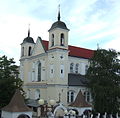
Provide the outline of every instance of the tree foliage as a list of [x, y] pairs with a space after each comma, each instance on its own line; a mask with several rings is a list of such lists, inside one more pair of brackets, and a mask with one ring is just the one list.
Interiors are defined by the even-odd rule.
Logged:
[[6, 56], [2, 56], [1, 58], [0, 56], [0, 108], [1, 108], [9, 103], [16, 89], [18, 88], [23, 92], [22, 86], [23, 82], [16, 76], [19, 74], [18, 70], [18, 66], [16, 65], [15, 64], [13, 57], [12, 59], [8, 59]]
[[99, 49], [95, 51], [94, 54], [93, 58], [90, 59], [90, 66], [87, 73], [87, 77], [89, 80], [88, 88], [89, 87], [90, 87], [92, 95], [93, 101], [93, 103], [95, 111], [102, 113], [106, 112], [111, 113], [115, 113], [119, 111], [120, 103], [120, 61], [118, 57], [119, 55], [120, 57], [120, 53], [115, 51], [116, 50], [111, 49], [107, 50], [103, 49]]

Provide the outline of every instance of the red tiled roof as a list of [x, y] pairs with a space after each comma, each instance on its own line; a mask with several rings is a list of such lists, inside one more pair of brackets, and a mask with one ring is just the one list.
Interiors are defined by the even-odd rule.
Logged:
[[[79, 57], [86, 58], [91, 58], [93, 56], [94, 52], [94, 50], [87, 49], [74, 46], [69, 45], [68, 48], [70, 57], [71, 56]], [[42, 40], [44, 46], [47, 51], [48, 49], [48, 41]]]
[[91, 58], [93, 56], [94, 52], [93, 50], [83, 48], [72, 46], [69, 45], [69, 52], [70, 50], [69, 55], [72, 56], [73, 56], [85, 58]]
[[48, 41], [44, 40], [42, 40], [43, 44], [45, 48], [45, 50], [48, 50]]

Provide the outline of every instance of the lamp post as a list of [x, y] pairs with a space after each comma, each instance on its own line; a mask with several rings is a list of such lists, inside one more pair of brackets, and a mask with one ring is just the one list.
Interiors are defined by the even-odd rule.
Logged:
[[39, 99], [41, 100], [38, 100], [39, 105], [40, 103], [41, 111], [41, 115], [42, 117], [47, 116], [47, 112], [49, 108], [51, 108], [51, 112], [53, 112], [53, 107], [55, 104], [55, 100], [51, 99], [52, 100], [49, 100], [50, 107], [46, 101], [46, 104], [44, 99]]

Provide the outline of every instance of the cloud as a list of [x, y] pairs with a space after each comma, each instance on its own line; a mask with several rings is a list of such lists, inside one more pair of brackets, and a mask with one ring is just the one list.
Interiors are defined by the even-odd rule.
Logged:
[[104, 47], [102, 48], [109, 49], [115, 49], [115, 50], [120, 52], [120, 44], [119, 46], [120, 42], [120, 38], [116, 38], [118, 39], [114, 39], [109, 42], [108, 42], [102, 46]]
[[[117, 37], [120, 37], [120, 16], [119, 17], [120, 11], [120, 1], [118, 0], [94, 0], [90, 1], [87, 1], [87, 3], [83, 2], [83, 4], [81, 1], [82, 9], [81, 6], [79, 7], [80, 4], [76, 5], [73, 11], [73, 13], [71, 12], [73, 14], [70, 18], [71, 26], [72, 30], [71, 28], [72, 33], [70, 33], [70, 40], [74, 40], [73, 44], [78, 45], [82, 45], [85, 43], [86, 46], [90, 47], [91, 42], [103, 43], [103, 44], [100, 45], [103, 46], [105, 42], [109, 47], [109, 42], [113, 42], [112, 41], [117, 39]], [[93, 48], [93, 44], [92, 43], [91, 48]], [[94, 48], [95, 46], [96, 48], [96, 43], [95, 44]], [[72, 41], [69, 42], [72, 43]], [[112, 47], [111, 45], [110, 47]], [[119, 49], [120, 51], [120, 48]]]
[[48, 40], [48, 30], [51, 25], [51, 22], [48, 20], [43, 20], [45, 21], [35, 19], [30, 17], [23, 17], [15, 15], [9, 15], [7, 16], [2, 18], [2, 20], [0, 20], [0, 32], [3, 32], [1, 33], [0, 34], [1, 39], [0, 42], [0, 50], [1, 48], [0, 53], [1, 51], [4, 56], [4, 54], [11, 58], [14, 57], [18, 64], [20, 62], [18, 61], [20, 57], [20, 45], [25, 37], [27, 37], [28, 25], [30, 22], [31, 26], [30, 25], [31, 33], [31, 37], [33, 37], [36, 42], [37, 37], [40, 36], [41, 36], [42, 39], [47, 40]]
[[96, 43], [100, 43], [100, 46], [105, 48], [110, 46], [114, 48], [116, 44], [117, 50], [120, 50], [118, 43], [120, 35], [120, 15], [119, 17], [120, 11], [120, 0], [70, 0], [69, 2], [65, 0], [46, 0], [48, 1], [42, 0], [11, 0], [13, 1], [7, 0], [2, 0], [0, 3], [0, 39], [1, 37], [0, 44], [0, 54], [5, 54], [10, 57], [14, 57], [17, 62], [17, 64], [20, 56], [20, 44], [26, 36], [27, 38], [28, 24], [30, 23], [31, 36], [32, 36], [36, 42], [37, 36], [41, 36], [42, 39], [47, 40], [48, 40], [48, 30], [51, 26], [53, 22], [57, 20], [58, 5], [60, 2], [61, 6], [61, 20], [65, 22], [70, 30], [69, 36], [69, 40], [70, 44], [84, 47], [85, 48], [89, 48], [93, 49], [93, 47], [96, 47]]

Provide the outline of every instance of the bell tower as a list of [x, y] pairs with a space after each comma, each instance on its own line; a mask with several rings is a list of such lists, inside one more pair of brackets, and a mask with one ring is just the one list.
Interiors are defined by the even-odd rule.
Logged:
[[[67, 100], [66, 93], [67, 95], [68, 79], [68, 34], [69, 30], [64, 22], [61, 21], [60, 12], [60, 7], [58, 13], [57, 21], [53, 23], [50, 29], [48, 30], [49, 34], [49, 45], [47, 53], [48, 53], [48, 70], [49, 76], [47, 76], [47, 84], [50, 85], [49, 90], [48, 88], [47, 92], [48, 90], [47, 95], [53, 97], [51, 98], [56, 98], [57, 100], [61, 100], [65, 104]], [[55, 94], [51, 94], [51, 91], [53, 93]], [[64, 97], [64, 98], [62, 97], [63, 95]]]
[[57, 21], [53, 23], [51, 27], [48, 31], [49, 31], [49, 41], [48, 58], [48, 66], [49, 64], [48, 70], [49, 68], [48, 72], [50, 73], [50, 76], [48, 76], [48, 83], [55, 84], [67, 85], [68, 83], [68, 63], [67, 65], [68, 61], [68, 34], [69, 30], [64, 22], [61, 21], [60, 12], [60, 7], [58, 13]]
[[49, 30], [48, 29], [49, 35], [49, 49], [59, 48], [62, 49], [68, 49], [68, 34], [69, 30], [66, 25], [65, 23], [60, 20], [61, 16], [60, 18], [60, 8], [59, 6], [58, 16], [57, 20], [58, 19], [55, 23], [54, 22]]
[[28, 57], [32, 55], [32, 51], [35, 43], [34, 42], [33, 38], [31, 37], [30, 36], [30, 26], [28, 29], [28, 35], [23, 41], [21, 44], [21, 59], [24, 58]]

